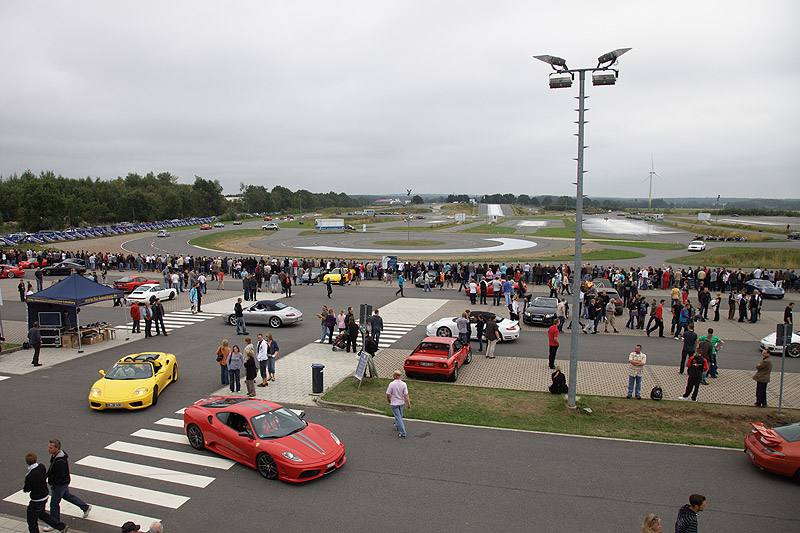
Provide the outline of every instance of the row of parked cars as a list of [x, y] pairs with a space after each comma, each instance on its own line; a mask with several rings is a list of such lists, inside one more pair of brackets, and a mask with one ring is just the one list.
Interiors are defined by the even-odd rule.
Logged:
[[204, 218], [175, 219], [168, 221], [145, 223], [124, 223], [106, 226], [97, 226], [89, 228], [74, 228], [64, 231], [42, 230], [34, 234], [22, 232], [7, 234], [0, 238], [0, 245], [9, 246], [19, 246], [26, 243], [37, 244], [44, 244], [78, 240], [90, 238], [148, 231], [155, 231], [184, 226], [200, 224], [206, 224], [214, 221], [212, 217]]

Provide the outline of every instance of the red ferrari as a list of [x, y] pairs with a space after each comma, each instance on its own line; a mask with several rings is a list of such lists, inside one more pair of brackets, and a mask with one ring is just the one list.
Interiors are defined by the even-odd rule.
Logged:
[[211, 230], [212, 228], [213, 227], [207, 224], [202, 224], [199, 229], [202, 230]]
[[793, 477], [795, 481], [800, 482], [800, 422], [768, 429], [761, 423], [750, 423], [754, 428], [744, 441], [745, 448], [744, 452], [756, 466], [782, 476]]
[[30, 260], [24, 260], [19, 262], [18, 265], [19, 267], [24, 269], [31, 268], [37, 268], [40, 266], [47, 266], [47, 259], [42, 259], [41, 262], [37, 259]]
[[143, 276], [125, 276], [114, 282], [114, 288], [118, 290], [122, 290], [125, 292], [131, 292], [141, 285], [149, 283], [159, 283], [158, 280], [149, 279]]
[[6, 264], [0, 264], [0, 278], [7, 278], [24, 277], [24, 270], [21, 268], [13, 266]]
[[446, 376], [451, 381], [455, 382], [458, 377], [460, 367], [464, 364], [469, 364], [472, 359], [471, 346], [463, 344], [460, 340], [450, 337], [426, 337], [413, 351], [404, 363], [404, 371], [408, 377], [415, 377], [421, 375]]
[[201, 450], [205, 448], [255, 469], [265, 478], [296, 482], [308, 481], [332, 472], [343, 466], [346, 461], [344, 445], [334, 433], [322, 426], [304, 421], [304, 413], [297, 414], [292, 410], [270, 401], [241, 397], [209, 397], [196, 402], [184, 411], [184, 427], [190, 443], [195, 449]]

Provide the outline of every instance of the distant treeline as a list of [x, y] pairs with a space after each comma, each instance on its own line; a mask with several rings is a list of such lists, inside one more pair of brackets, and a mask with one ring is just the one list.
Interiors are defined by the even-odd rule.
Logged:
[[125, 221], [140, 222], [238, 214], [242, 212], [266, 212], [287, 211], [301, 208], [305, 210], [327, 207], [353, 207], [369, 204], [367, 199], [356, 200], [343, 193], [318, 194], [303, 190], [295, 192], [277, 185], [270, 192], [263, 186], [242, 186], [242, 198], [231, 202], [222, 195], [223, 188], [217, 180], [208, 180], [195, 176], [194, 184], [179, 184], [177, 177], [168, 172], [156, 174], [150, 172], [143, 176], [133, 173], [111, 180], [101, 180], [97, 178], [74, 179], [57, 175], [51, 171], [42, 171], [38, 176], [28, 169], [20, 175], [0, 176], [0, 226], [7, 230], [35, 232], [42, 229], [60, 230], [70, 227], [102, 225]]

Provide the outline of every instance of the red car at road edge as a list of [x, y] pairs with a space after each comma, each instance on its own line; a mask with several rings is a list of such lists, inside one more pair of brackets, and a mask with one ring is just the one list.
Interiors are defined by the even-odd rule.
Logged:
[[744, 440], [745, 447], [744, 452], [756, 466], [782, 476], [793, 477], [796, 482], [800, 483], [800, 422], [768, 429], [761, 423], [750, 422], [754, 429]]
[[131, 292], [141, 285], [151, 283], [159, 283], [159, 281], [142, 276], [125, 276], [114, 282], [114, 288], [126, 292]]
[[21, 268], [6, 264], [0, 264], [0, 278], [8, 278], [23, 277], [25, 273], [23, 269]]
[[191, 445], [197, 450], [208, 449], [235, 461], [256, 469], [266, 479], [279, 479], [291, 482], [302, 482], [321, 477], [338, 469], [346, 462], [345, 447], [335, 434], [323, 426], [304, 421], [305, 412], [296, 412], [277, 403], [253, 398], [215, 396], [199, 400], [184, 410], [184, 429]]
[[403, 368], [408, 377], [413, 377], [421, 375], [446, 376], [451, 381], [457, 381], [460, 367], [464, 364], [469, 364], [472, 359], [471, 347], [452, 337], [425, 337], [405, 360]]

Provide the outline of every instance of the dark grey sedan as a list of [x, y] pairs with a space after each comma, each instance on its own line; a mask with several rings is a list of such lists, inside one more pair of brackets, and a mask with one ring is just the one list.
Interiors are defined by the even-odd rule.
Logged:
[[784, 297], [785, 293], [784, 289], [775, 286], [771, 281], [763, 279], [753, 279], [745, 282], [745, 289], [748, 294], [752, 293], [756, 290], [759, 290], [764, 298], [772, 298], [781, 299]]
[[544, 325], [548, 326], [558, 322], [557, 314], [558, 298], [552, 298], [536, 297], [530, 303], [523, 314], [523, 320], [526, 324], [537, 325]]

